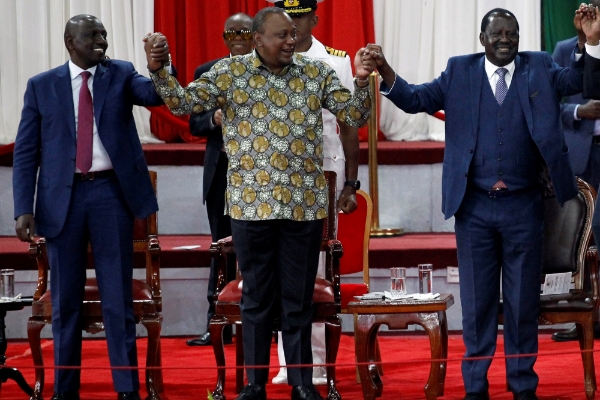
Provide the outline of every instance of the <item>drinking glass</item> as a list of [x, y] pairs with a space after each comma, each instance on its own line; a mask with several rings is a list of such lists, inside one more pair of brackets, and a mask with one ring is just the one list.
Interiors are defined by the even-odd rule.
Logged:
[[0, 298], [3, 300], [11, 300], [15, 297], [14, 294], [14, 269], [2, 269], [0, 272]]
[[406, 267], [394, 267], [390, 268], [391, 278], [391, 292], [392, 296], [398, 296], [407, 294], [406, 285]]
[[419, 293], [424, 294], [432, 293], [432, 277], [433, 269], [432, 264], [418, 264], [419, 280]]

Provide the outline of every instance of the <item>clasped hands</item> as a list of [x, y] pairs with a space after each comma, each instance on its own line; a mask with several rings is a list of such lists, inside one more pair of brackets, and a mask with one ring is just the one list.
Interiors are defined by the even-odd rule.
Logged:
[[143, 39], [147, 60], [149, 70], [154, 71], [159, 69], [170, 61], [169, 55], [170, 51], [166, 38], [161, 32], [156, 32], [152, 33], [148, 33]]
[[579, 31], [579, 27], [581, 27], [581, 31], [585, 34], [587, 43], [588, 45], [597, 46], [600, 42], [600, 10], [591, 4], [582, 3], [575, 13], [574, 22], [575, 26]]

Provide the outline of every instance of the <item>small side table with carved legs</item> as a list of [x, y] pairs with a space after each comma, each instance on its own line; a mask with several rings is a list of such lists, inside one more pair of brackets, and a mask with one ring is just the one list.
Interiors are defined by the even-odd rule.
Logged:
[[13, 379], [27, 395], [32, 396], [33, 394], [33, 389], [27, 383], [18, 369], [14, 368], [10, 368], [6, 366], [6, 356], [7, 342], [5, 334], [5, 319], [7, 311], [14, 311], [23, 309], [26, 306], [32, 306], [32, 297], [28, 298], [22, 298], [9, 302], [0, 302], [0, 391], [2, 383], [6, 383], [8, 379]]
[[[405, 329], [411, 324], [421, 325], [429, 335], [432, 360], [446, 360], [448, 351], [448, 340], [446, 311], [454, 302], [453, 294], [442, 294], [437, 299], [429, 300], [414, 300], [410, 299], [393, 301], [381, 300], [353, 301], [348, 304], [348, 312], [354, 314], [355, 344], [355, 349], [364, 400], [372, 400], [382, 395], [383, 385], [377, 364], [377, 332], [382, 324], [386, 325], [391, 329]], [[446, 361], [437, 362], [432, 361], [428, 381], [424, 389], [427, 400], [433, 400], [443, 395], [446, 370]]]

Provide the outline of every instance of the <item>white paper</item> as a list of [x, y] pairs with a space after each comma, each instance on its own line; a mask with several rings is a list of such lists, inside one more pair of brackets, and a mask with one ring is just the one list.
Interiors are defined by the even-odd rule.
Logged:
[[189, 250], [196, 249], [201, 247], [201, 245], [183, 245], [185, 246], [181, 246], [173, 247], [173, 250]]
[[409, 294], [394, 296], [389, 291], [385, 291], [384, 294], [385, 294], [385, 298], [391, 300], [409, 299], [420, 300], [430, 300], [438, 298], [441, 295], [438, 293], [433, 293], [423, 294], [417, 293]]
[[571, 275], [570, 271], [565, 273], [547, 274], [543, 285], [542, 292], [543, 295], [568, 293], [571, 281]]

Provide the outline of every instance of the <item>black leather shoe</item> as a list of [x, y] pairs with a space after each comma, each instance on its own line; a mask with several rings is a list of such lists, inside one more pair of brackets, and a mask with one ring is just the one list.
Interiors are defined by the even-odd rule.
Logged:
[[291, 397], [292, 400], [324, 400], [323, 398], [317, 390], [313, 385], [307, 385], [305, 386], [295, 386], [292, 388]]
[[467, 393], [463, 400], [489, 400], [489, 394], [486, 392], [481, 393], [479, 392], [470, 392], [472, 393]]
[[513, 399], [516, 400], [538, 400], [538, 398], [533, 390], [525, 390], [518, 393], [514, 393], [513, 395]]
[[[556, 332], [552, 334], [552, 340], [559, 342], [573, 341], [578, 340], [577, 331], [576, 326], [573, 327], [564, 331]], [[599, 340], [600, 336], [600, 323], [594, 321], [594, 338]]]
[[58, 393], [55, 392], [51, 398], [51, 400], [80, 400], [79, 393], [80, 392], [75, 391], [74, 392], [70, 392]]
[[138, 390], [133, 392], [119, 392], [117, 398], [117, 400], [141, 400]]
[[248, 384], [242, 388], [241, 392], [235, 400], [266, 400], [266, 391], [264, 385]]
[[209, 331], [204, 333], [198, 337], [199, 338], [187, 340], [186, 343], [189, 346], [206, 346], [211, 344], [211, 339]]

